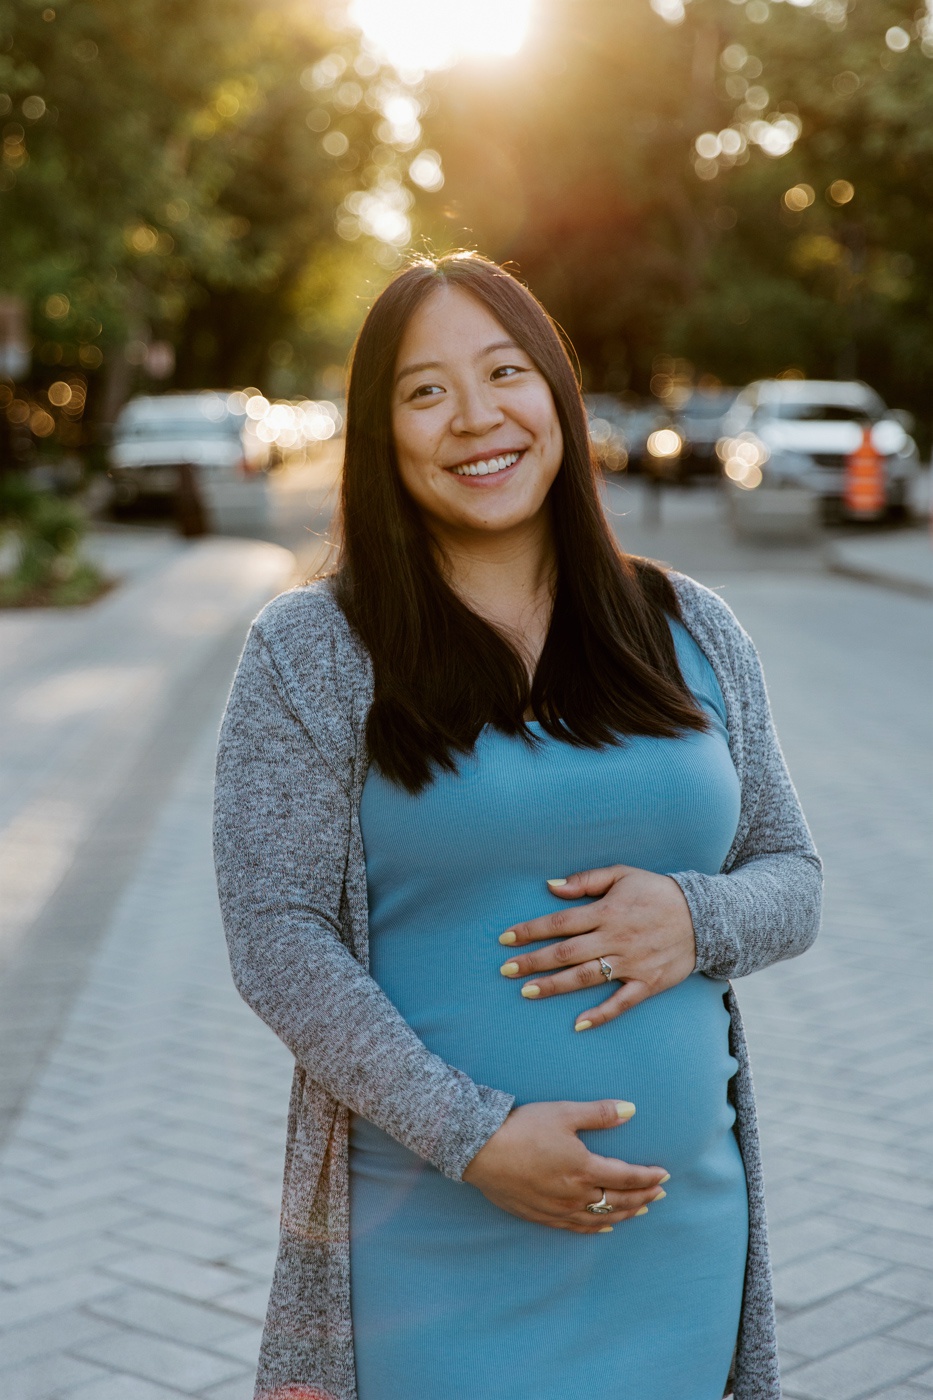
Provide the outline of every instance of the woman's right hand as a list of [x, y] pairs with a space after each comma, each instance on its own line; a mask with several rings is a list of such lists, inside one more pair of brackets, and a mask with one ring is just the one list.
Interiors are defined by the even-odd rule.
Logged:
[[[632, 1103], [604, 1100], [586, 1103], [544, 1102], [516, 1107], [470, 1162], [462, 1178], [482, 1192], [496, 1206], [526, 1220], [579, 1233], [595, 1233], [631, 1217], [665, 1195], [660, 1186], [670, 1178], [663, 1167], [636, 1166], [589, 1151], [576, 1134], [581, 1130], [616, 1128], [636, 1112]], [[611, 1214], [590, 1215], [584, 1207], [599, 1200], [603, 1191], [614, 1209]]]

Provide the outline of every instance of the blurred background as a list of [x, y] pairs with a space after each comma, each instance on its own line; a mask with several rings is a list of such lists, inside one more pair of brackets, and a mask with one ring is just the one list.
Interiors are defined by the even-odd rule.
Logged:
[[[136, 469], [180, 465], [181, 441], [224, 437], [241, 473], [262, 472], [339, 432], [346, 354], [367, 303], [412, 250], [472, 247], [515, 265], [575, 345], [605, 461], [612, 470], [655, 466], [668, 479], [723, 473], [714, 451], [736, 389], [758, 379], [865, 381], [878, 397], [810, 396], [782, 416], [870, 424], [894, 409], [902, 426], [881, 434], [880, 455], [928, 460], [933, 429], [933, 180], [933, 24], [925, 8], [876, 0], [650, 0], [474, 0], [428, 7], [419, 0], [193, 0], [180, 12], [163, 0], [40, 4], [2, 0], [0, 38], [0, 454], [5, 468], [65, 494], [88, 490], [91, 509], [118, 514], [142, 496], [167, 496], [170, 477]], [[121, 409], [134, 396], [209, 390], [222, 393], [174, 416], [168, 404], [121, 426]], [[838, 432], [778, 444], [782, 452], [829, 453], [837, 469], [862, 438]], [[909, 508], [911, 462], [886, 489], [886, 506]], [[202, 468], [219, 480], [224, 452], [201, 445]], [[838, 479], [810, 475], [818, 495], [845, 496]], [[645, 445], [657, 427], [679, 432], [659, 455]], [[242, 527], [251, 497], [241, 492], [235, 522]], [[139, 439], [175, 435], [172, 450]]]
[[0, 0], [0, 1173], [0, 1393], [8, 1400], [249, 1400], [274, 1255], [290, 1067], [288, 1053], [236, 998], [227, 971], [209, 852], [212, 768], [218, 722], [248, 624], [266, 600], [327, 563], [342, 456], [346, 355], [371, 299], [412, 253], [474, 248], [515, 268], [560, 323], [577, 355], [607, 515], [624, 548], [669, 562], [722, 592], [760, 647], [782, 743], [828, 871], [824, 931], [810, 954], [741, 983], [761, 1107], [785, 1393], [796, 1400], [929, 1400], [933, 1393], [933, 1026], [931, 1020], [933, 581], [929, 490], [933, 408], [933, 22], [928, 8], [902, 0]]

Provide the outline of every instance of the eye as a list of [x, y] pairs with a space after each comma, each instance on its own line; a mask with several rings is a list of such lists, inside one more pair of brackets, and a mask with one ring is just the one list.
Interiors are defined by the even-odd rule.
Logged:
[[491, 375], [491, 379], [504, 378], [510, 378], [525, 372], [524, 367], [515, 365], [504, 365], [496, 368]]
[[436, 397], [444, 392], [440, 385], [426, 384], [417, 387], [409, 396], [410, 400], [421, 398], [425, 398]]

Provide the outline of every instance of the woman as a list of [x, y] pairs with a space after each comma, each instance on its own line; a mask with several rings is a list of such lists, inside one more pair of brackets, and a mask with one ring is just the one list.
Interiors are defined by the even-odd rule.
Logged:
[[731, 1385], [738, 1400], [780, 1397], [753, 1093], [739, 1014], [727, 980], [803, 951], [817, 934], [820, 866], [780, 754], [754, 649], [723, 602], [692, 581], [619, 553], [600, 508], [578, 384], [555, 328], [529, 292], [499, 267], [467, 254], [409, 267], [376, 299], [357, 341], [349, 387], [341, 563], [335, 578], [289, 592], [265, 608], [250, 633], [223, 724], [217, 781], [216, 852], [221, 899], [237, 987], [295, 1054], [280, 1247], [260, 1362], [256, 1396], [380, 1400], [590, 1400], [718, 1400]]

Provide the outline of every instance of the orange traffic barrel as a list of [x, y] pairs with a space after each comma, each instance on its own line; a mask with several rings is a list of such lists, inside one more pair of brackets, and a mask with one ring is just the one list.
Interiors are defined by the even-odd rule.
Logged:
[[845, 468], [844, 499], [846, 508], [850, 515], [862, 518], [873, 518], [883, 513], [886, 501], [884, 459], [873, 443], [870, 425], [865, 427], [861, 444], [847, 457]]

